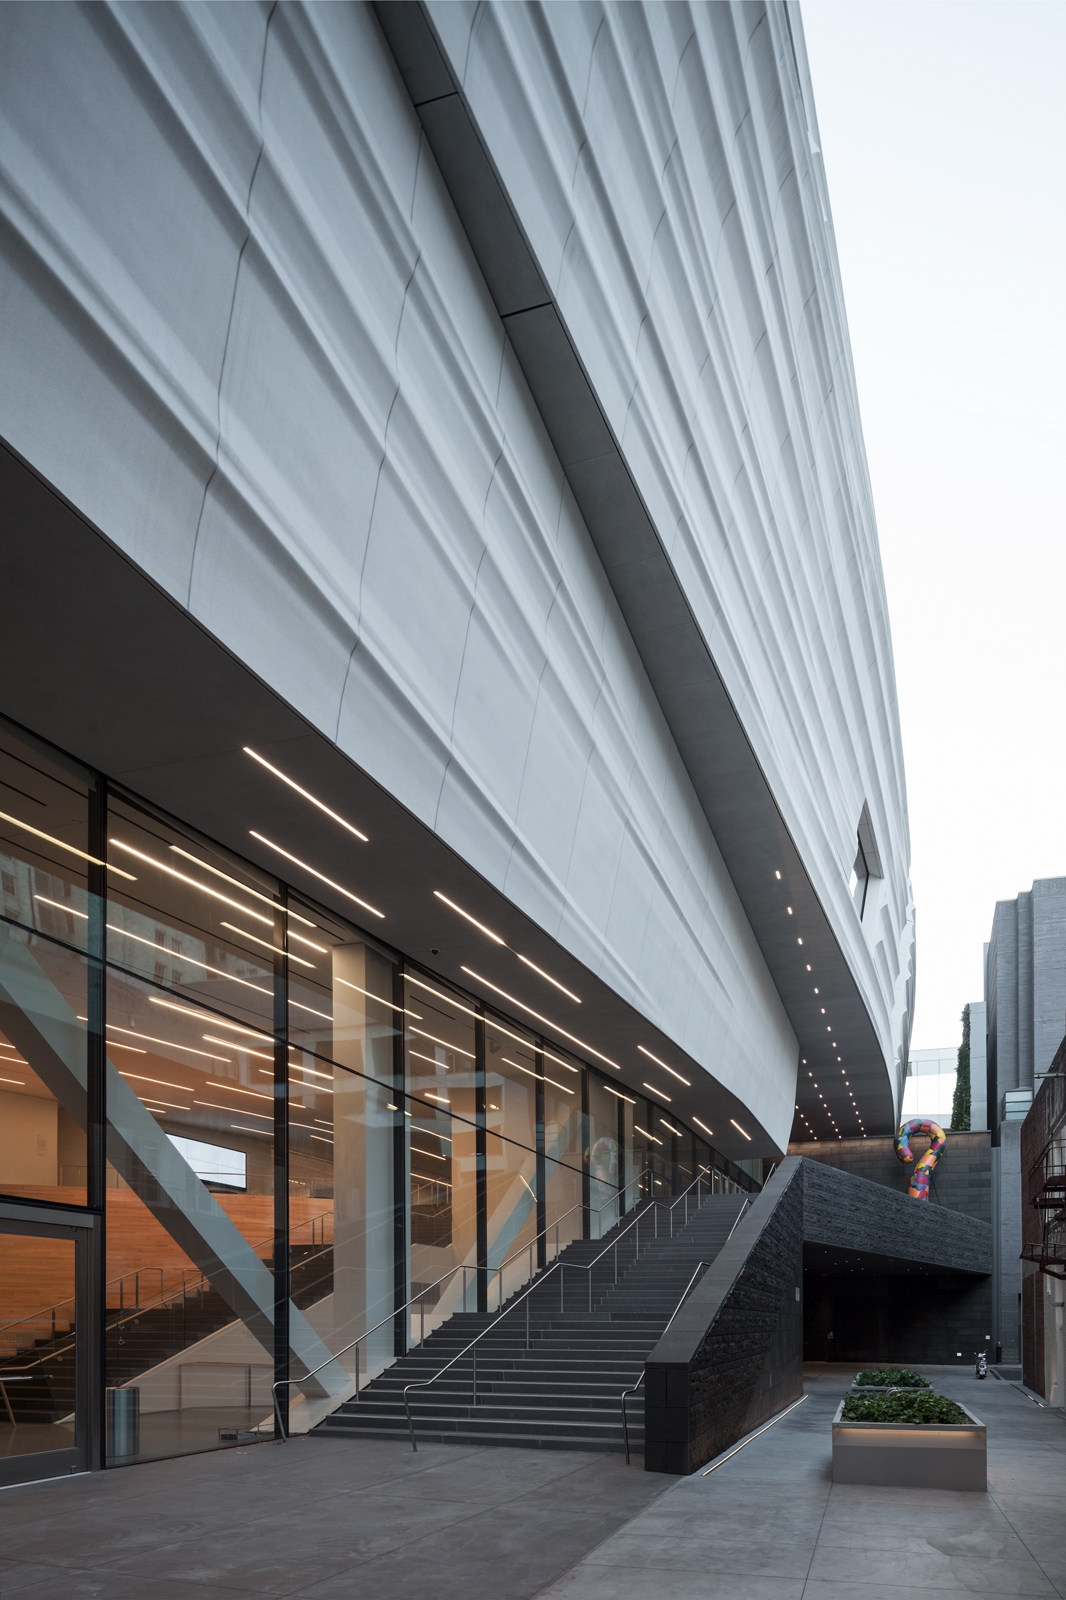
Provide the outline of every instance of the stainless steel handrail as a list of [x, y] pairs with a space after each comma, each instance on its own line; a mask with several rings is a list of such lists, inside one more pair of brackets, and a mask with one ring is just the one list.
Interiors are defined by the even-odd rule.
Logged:
[[[413, 1382], [403, 1389], [403, 1400], [413, 1451], [417, 1451], [409, 1398], [411, 1389], [431, 1386], [468, 1353], [472, 1353], [472, 1406], [477, 1406], [477, 1364], [476, 1347], [481, 1340], [497, 1330], [503, 1318], [522, 1303], [526, 1303], [526, 1349], [530, 1348], [529, 1315], [529, 1298], [535, 1290], [543, 1286], [554, 1270], [577, 1266], [589, 1273], [589, 1310], [592, 1310], [592, 1268], [613, 1250], [615, 1257], [615, 1269], [614, 1280], [617, 1284], [617, 1247], [619, 1240], [636, 1228], [635, 1259], [639, 1257], [639, 1227], [642, 1217], [646, 1217], [649, 1209], [664, 1208], [671, 1211], [671, 1238], [673, 1237], [672, 1210], [685, 1198], [687, 1215], [687, 1197], [693, 1186], [698, 1189], [703, 1180], [701, 1173], [668, 1207], [664, 1201], [651, 1200], [646, 1208], [589, 1264], [569, 1263], [557, 1260], [524, 1293], [511, 1302], [506, 1311], [500, 1312], [494, 1321], [430, 1378]], [[563, 1290], [564, 1280], [560, 1270], [560, 1309], [563, 1310]], [[656, 1213], [654, 1237], [658, 1237], [658, 1219]]]
[[[631, 1465], [626, 1403], [627, 1399], [639, 1391], [645, 1380], [646, 1366], [636, 1384], [621, 1394], [621, 1411], [626, 1464]], [[692, 1289], [696, 1276], [713, 1263], [701, 1263], [697, 1267], [664, 1329], [661, 1338], [665, 1336]], [[722, 1247], [724, 1249], [740, 1221], [751, 1204], [750, 1200], [746, 1198], [738, 1213]]]
[[[614, 1250], [614, 1283], [618, 1283], [618, 1261], [617, 1248], [619, 1240], [629, 1231], [629, 1227], [636, 1227], [636, 1255], [639, 1256], [639, 1225], [641, 1215], [646, 1216], [649, 1210], [653, 1211], [654, 1238], [658, 1239], [658, 1209], [667, 1209], [670, 1214], [670, 1238], [673, 1239], [673, 1211], [684, 1199], [686, 1226], [688, 1221], [688, 1196], [694, 1187], [699, 1198], [699, 1190], [704, 1180], [701, 1172], [669, 1205], [665, 1200], [651, 1199], [646, 1207], [622, 1233], [603, 1251], [589, 1263], [563, 1262], [564, 1269], [585, 1270], [588, 1274], [588, 1310], [592, 1311], [592, 1270], [604, 1256]], [[561, 1311], [563, 1295], [561, 1286]]]
[[[373, 1334], [392, 1322], [417, 1303], [421, 1302], [422, 1321], [418, 1349], [425, 1341], [425, 1296], [435, 1288], [461, 1271], [464, 1273], [463, 1304], [465, 1311], [466, 1287], [466, 1273], [487, 1270], [492, 1275], [502, 1273], [504, 1267], [526, 1253], [527, 1248], [531, 1252], [534, 1245], [554, 1228], [557, 1234], [556, 1246], [558, 1255], [558, 1224], [576, 1210], [585, 1210], [583, 1203], [578, 1203], [535, 1236], [528, 1247], [524, 1247], [494, 1269], [481, 1269], [469, 1263], [463, 1263], [451, 1269], [435, 1282], [422, 1288], [418, 1293], [371, 1328], [365, 1331], [352, 1341], [309, 1372], [296, 1379], [276, 1381], [272, 1386], [273, 1410], [282, 1441], [287, 1441], [288, 1436], [281, 1418], [278, 1400], [278, 1390], [283, 1387], [294, 1387], [307, 1381], [354, 1348], [356, 1353], [355, 1368], [355, 1400], [359, 1399], [359, 1345]], [[619, 1189], [614, 1197], [596, 1210], [595, 1215], [617, 1203], [631, 1186], [642, 1181], [652, 1169], [646, 1166], [638, 1176]], [[547, 1268], [538, 1282], [542, 1283], [559, 1262], [557, 1258], [551, 1268]], [[498, 1311], [497, 1321], [502, 1305], [502, 1301]]]
[[[590, 1216], [600, 1216], [603, 1211], [620, 1202], [623, 1196], [636, 1184], [641, 1184], [647, 1176], [653, 1172], [653, 1168], [649, 1165], [617, 1191], [616, 1195], [595, 1210], [585, 1207], [582, 1201], [570, 1208], [533, 1238], [531, 1243], [507, 1258], [495, 1268], [489, 1269], [490, 1275], [498, 1277], [498, 1311], [502, 1310], [503, 1300], [503, 1271], [512, 1262], [529, 1253], [532, 1261], [531, 1253], [534, 1245], [554, 1229], [556, 1237], [555, 1246], [555, 1259], [560, 1256], [559, 1235], [560, 1224], [575, 1211], [589, 1210]], [[530, 1279], [534, 1276], [531, 1269]]]

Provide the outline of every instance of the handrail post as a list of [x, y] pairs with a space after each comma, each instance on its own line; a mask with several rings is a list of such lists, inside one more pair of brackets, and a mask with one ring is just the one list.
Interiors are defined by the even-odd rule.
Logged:
[[529, 1350], [530, 1346], [530, 1294], [527, 1292], [526, 1299], [526, 1349]]
[[477, 1404], [477, 1348], [476, 1343], [472, 1347], [472, 1403], [475, 1408]]
[[423, 1289], [420, 1299], [420, 1337], [419, 1346], [424, 1345], [425, 1333], [425, 1292]]
[[565, 1264], [560, 1264], [560, 1314], [564, 1314], [564, 1282]]
[[358, 1402], [360, 1390], [360, 1368], [359, 1343], [356, 1341], [355, 1350], [355, 1401]]
[[591, 1264], [588, 1270], [588, 1308], [590, 1315], [592, 1311], [592, 1303], [593, 1297], [592, 1290], [593, 1270]]
[[613, 1248], [614, 1280], [616, 1286], [618, 1282], [618, 1252], [617, 1241], [616, 1241]]

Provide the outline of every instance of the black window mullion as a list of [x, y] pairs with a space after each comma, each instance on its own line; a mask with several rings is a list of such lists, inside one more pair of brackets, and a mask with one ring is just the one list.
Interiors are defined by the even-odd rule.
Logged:
[[[290, 1347], [289, 1310], [290, 1306], [289, 1141], [288, 968], [287, 943], [287, 889], [282, 885], [274, 920], [274, 1151], [273, 1155], [274, 1221], [273, 1271], [274, 1275], [274, 1367], [276, 1383], [286, 1383], [290, 1375], [289, 1351]], [[277, 1389], [283, 1427], [288, 1430], [289, 1389]]]
[[536, 1189], [537, 1268], [542, 1269], [547, 1265], [547, 1240], [546, 1236], [547, 1220], [545, 1121], [544, 1062], [542, 1042], [538, 1039], [535, 1050], [535, 1070], [536, 1074], [535, 1093]]
[[89, 1347], [79, 1365], [87, 1377], [87, 1437], [89, 1470], [98, 1470], [105, 1465], [106, 1313], [106, 1058], [106, 935], [107, 907], [107, 782], [97, 773], [88, 793], [87, 884], [88, 890], [86, 1096], [85, 1119], [86, 1147], [86, 1204], [98, 1214], [91, 1241], [88, 1274], [90, 1278], [85, 1335]]
[[487, 1125], [486, 1066], [486, 1033], [483, 1004], [475, 1002], [475, 1042], [476, 1200], [477, 1310], [484, 1313], [488, 1308]]
[[583, 1237], [587, 1239], [591, 1237], [591, 1203], [589, 1076], [587, 1068], [581, 1067], [581, 1136]]
[[402, 960], [398, 960], [393, 966], [393, 996], [395, 1027], [393, 1038], [393, 1081], [395, 1110], [393, 1120], [393, 1196], [394, 1302], [396, 1309], [394, 1328], [394, 1353], [397, 1358], [406, 1353], [408, 1336], [409, 1318], [403, 1309], [408, 1298], [407, 1265], [409, 1191], [407, 1130], [411, 1120], [404, 1115], [406, 1089], [405, 1074], [404, 981]]

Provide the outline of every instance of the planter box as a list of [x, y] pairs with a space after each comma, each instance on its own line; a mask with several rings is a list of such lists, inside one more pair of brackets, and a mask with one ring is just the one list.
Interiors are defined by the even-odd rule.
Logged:
[[852, 1385], [852, 1392], [861, 1395], [899, 1393], [929, 1393], [933, 1392], [930, 1386], [922, 1388], [911, 1385], [898, 1385], [894, 1386], [878, 1385], [861, 1385], [858, 1381], [858, 1373]]
[[985, 1491], [987, 1468], [987, 1426], [963, 1405], [969, 1422], [954, 1424], [922, 1424], [842, 1421], [842, 1401], [832, 1423], [833, 1483]]

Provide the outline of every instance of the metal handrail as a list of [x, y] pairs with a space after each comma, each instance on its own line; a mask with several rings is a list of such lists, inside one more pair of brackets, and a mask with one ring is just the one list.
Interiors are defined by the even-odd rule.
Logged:
[[[123, 1284], [131, 1278], [135, 1280], [133, 1315], [152, 1309], [196, 1290], [199, 1285], [211, 1282], [205, 1274], [199, 1273], [198, 1280], [190, 1290], [186, 1282], [187, 1274], [198, 1269], [180, 1268], [183, 1281], [167, 1290], [165, 1286], [165, 1267], [139, 1267], [104, 1282], [105, 1305], [107, 1291], [119, 1284], [119, 1311], [125, 1311]], [[76, 1296], [71, 1296], [24, 1317], [0, 1324], [0, 1336], [25, 1323], [36, 1323], [51, 1318], [54, 1339], [55, 1313], [66, 1306], [75, 1304]], [[157, 1297], [142, 1304], [139, 1299], [139, 1276], [157, 1273], [160, 1278], [160, 1288]], [[297, 1231], [310, 1226], [312, 1230], [312, 1248], [315, 1243], [315, 1226], [334, 1213], [322, 1212], [295, 1226]], [[273, 1246], [274, 1240], [272, 1236], [249, 1247], [254, 1251]], [[119, 1317], [110, 1327], [116, 1327], [131, 1319]], [[328, 1248], [325, 1244], [323, 1225], [323, 1249]]]
[[[617, 1190], [616, 1195], [595, 1210], [585, 1207], [583, 1202], [578, 1202], [537, 1234], [529, 1244], [507, 1258], [496, 1267], [488, 1270], [490, 1275], [498, 1277], [498, 1311], [502, 1310], [503, 1300], [503, 1270], [514, 1261], [528, 1253], [532, 1263], [532, 1250], [534, 1245], [554, 1229], [556, 1237], [555, 1248], [555, 1259], [560, 1256], [559, 1229], [561, 1222], [574, 1212], [588, 1210], [590, 1216], [600, 1216], [602, 1211], [620, 1202], [627, 1191], [636, 1184], [640, 1184], [654, 1170], [649, 1164], [624, 1186]], [[531, 1268], [530, 1280], [534, 1275]]]
[[[627, 1399], [639, 1391], [645, 1380], [646, 1365], [637, 1383], [621, 1394], [621, 1411], [626, 1464], [631, 1465], [626, 1403]], [[697, 1275], [713, 1263], [701, 1263], [697, 1267], [664, 1329], [659, 1339], [665, 1336], [680, 1310], [692, 1288]], [[723, 1244], [723, 1250], [752, 1202], [745, 1199]]]
[[[671, 1239], [673, 1235], [672, 1218], [673, 1209], [682, 1199], [686, 1199], [686, 1220], [687, 1216], [687, 1197], [692, 1188], [700, 1185], [703, 1180], [701, 1174], [667, 1207], [665, 1201], [651, 1200], [646, 1208], [589, 1264], [567, 1263], [558, 1259], [521, 1295], [511, 1302], [506, 1311], [499, 1312], [494, 1321], [430, 1378], [413, 1382], [403, 1389], [403, 1400], [413, 1451], [417, 1451], [409, 1398], [411, 1389], [431, 1386], [468, 1353], [472, 1353], [472, 1406], [477, 1406], [477, 1364], [476, 1347], [481, 1340], [498, 1328], [503, 1318], [522, 1303], [526, 1303], [526, 1349], [530, 1348], [529, 1299], [535, 1290], [542, 1287], [552, 1272], [560, 1268], [560, 1309], [563, 1309], [564, 1281], [562, 1271], [567, 1266], [578, 1266], [589, 1273], [589, 1309], [592, 1309], [592, 1268], [613, 1250], [615, 1258], [615, 1284], [618, 1280], [617, 1267], [617, 1244], [632, 1229], [636, 1229], [636, 1247], [635, 1258], [639, 1258], [639, 1228], [642, 1217], [646, 1217], [648, 1209], [666, 1208], [671, 1212]], [[656, 1213], [654, 1238], [658, 1237], [658, 1219]]]
[[[462, 1263], [448, 1271], [433, 1283], [425, 1286], [405, 1303], [313, 1369], [296, 1379], [278, 1380], [272, 1386], [272, 1395], [275, 1418], [283, 1442], [289, 1438], [281, 1418], [277, 1391], [283, 1387], [294, 1387], [304, 1383], [354, 1348], [356, 1353], [355, 1370], [355, 1400], [359, 1399], [359, 1345], [420, 1301], [422, 1317], [418, 1349], [425, 1341], [425, 1296], [460, 1271], [464, 1272], [463, 1301], [465, 1310], [466, 1284], [466, 1273], [486, 1270], [492, 1275], [501, 1274], [506, 1265], [532, 1249], [539, 1239], [546, 1236], [554, 1226], [558, 1236], [559, 1223], [574, 1211], [586, 1209], [580, 1202], [535, 1236], [528, 1247], [524, 1247], [494, 1269], [482, 1269], [469, 1263]], [[617, 1191], [617, 1195], [597, 1209], [595, 1214], [618, 1202], [632, 1184], [641, 1181], [652, 1169], [646, 1166], [638, 1176]], [[538, 1280], [541, 1284], [558, 1263], [558, 1237], [556, 1238], [557, 1258]], [[501, 1308], [498, 1307], [497, 1322]]]
[[614, 1250], [614, 1283], [618, 1283], [618, 1264], [617, 1247], [619, 1241], [631, 1227], [636, 1227], [636, 1255], [639, 1256], [639, 1226], [641, 1215], [647, 1216], [648, 1209], [654, 1211], [654, 1237], [658, 1239], [658, 1208], [668, 1209], [670, 1216], [670, 1238], [673, 1239], [673, 1211], [684, 1199], [685, 1203], [685, 1225], [688, 1221], [688, 1194], [696, 1187], [698, 1196], [700, 1187], [704, 1180], [701, 1172], [669, 1205], [665, 1200], [651, 1199], [645, 1209], [606, 1248], [589, 1263], [568, 1262], [562, 1265], [573, 1270], [584, 1270], [588, 1273], [589, 1303], [588, 1307], [590, 1314], [592, 1309], [592, 1270], [604, 1256]]

